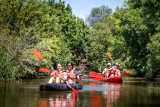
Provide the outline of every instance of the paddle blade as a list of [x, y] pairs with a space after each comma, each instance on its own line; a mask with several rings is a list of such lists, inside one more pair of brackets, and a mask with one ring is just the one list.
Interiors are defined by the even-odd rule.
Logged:
[[89, 76], [90, 78], [96, 81], [98, 81], [102, 80], [102, 78]]
[[89, 75], [96, 75], [97, 73], [93, 71], [91, 71], [90, 70]]
[[42, 72], [49, 72], [51, 70], [44, 68], [40, 68], [39, 71]]
[[43, 60], [43, 58], [39, 51], [37, 50], [33, 50], [33, 54], [40, 59]]
[[107, 54], [109, 57], [112, 62], [112, 58], [110, 53], [108, 51]]
[[126, 75], [127, 76], [131, 74], [129, 73], [121, 73], [122, 75]]
[[98, 81], [102, 80], [103, 76], [99, 74], [95, 73], [97, 72], [91, 71], [89, 72], [89, 76], [87, 76], [94, 80]]
[[73, 88], [71, 88], [73, 91], [73, 93], [77, 93], [79, 91]]

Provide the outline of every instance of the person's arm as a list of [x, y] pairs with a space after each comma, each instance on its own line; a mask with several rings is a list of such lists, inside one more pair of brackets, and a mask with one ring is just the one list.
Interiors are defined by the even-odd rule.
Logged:
[[64, 79], [66, 82], [67, 78], [67, 73], [65, 72], [64, 71], [62, 75], [64, 76]]
[[81, 80], [81, 76], [80, 78], [78, 71], [77, 73], [77, 70], [74, 70], [74, 74], [75, 74], [78, 80]]
[[120, 69], [119, 71], [119, 76], [121, 76]]
[[52, 66], [51, 68], [48, 75], [51, 76], [52, 73], [54, 69]]
[[105, 68], [102, 73], [103, 75], [105, 73], [107, 69]]

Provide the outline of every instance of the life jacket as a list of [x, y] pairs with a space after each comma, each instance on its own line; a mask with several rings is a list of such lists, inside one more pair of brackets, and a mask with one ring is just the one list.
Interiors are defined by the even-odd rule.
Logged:
[[118, 68], [115, 73], [115, 75], [119, 75], [120, 71]]
[[[72, 74], [67, 74], [67, 78], [69, 78], [67, 80], [71, 79], [75, 82], [77, 82], [77, 79], [75, 74], [74, 73]], [[68, 70], [67, 73], [70, 73]]]
[[[59, 77], [64, 78], [63, 73], [62, 75], [63, 71], [59, 72], [57, 70], [52, 74], [50, 75], [55, 78], [61, 76]], [[58, 72], [59, 76], [57, 75]], [[55, 73], [56, 71], [57, 73]]]
[[108, 72], [109, 75], [110, 71], [108, 68], [107, 68], [106, 72], [104, 73], [105, 77]]
[[110, 74], [114, 74], [115, 76], [115, 71], [112, 67]]

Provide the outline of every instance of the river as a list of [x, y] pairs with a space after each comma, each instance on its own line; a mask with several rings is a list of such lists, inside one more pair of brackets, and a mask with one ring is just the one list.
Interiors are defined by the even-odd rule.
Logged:
[[46, 82], [50, 79], [49, 78], [33, 79], [26, 79], [21, 82], [23, 83], [16, 83], [0, 84], [0, 107], [143, 107], [141, 106], [148, 107], [160, 107], [160, 83], [152, 82], [145, 81], [145, 80], [141, 78], [127, 77], [123, 77], [124, 82], [122, 83], [113, 83], [107, 82], [95, 81], [87, 77], [83, 77], [79, 84], [83, 84], [83, 88], [81, 91], [80, 89], [78, 93], [72, 93], [72, 91], [66, 91], [44, 92], [40, 92], [39, 90], [39, 86], [41, 82]]

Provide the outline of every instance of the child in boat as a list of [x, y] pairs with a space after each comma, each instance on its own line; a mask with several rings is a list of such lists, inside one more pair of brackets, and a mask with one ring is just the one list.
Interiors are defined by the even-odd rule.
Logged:
[[75, 70], [74, 66], [73, 68], [73, 63], [71, 62], [67, 62], [67, 68], [66, 72], [68, 76], [67, 77], [69, 84], [76, 83], [78, 83], [78, 80], [80, 80], [80, 77], [77, 71], [78, 70]]
[[108, 67], [104, 69], [102, 73], [106, 79], [107, 78], [110, 76], [111, 67], [111, 63], [108, 63], [107, 66]]
[[[52, 76], [48, 82], [49, 83], [54, 83], [52, 82], [60, 83], [64, 83], [64, 80], [67, 80], [67, 74], [64, 72], [63, 67], [61, 63], [57, 63], [57, 70], [54, 70], [53, 67], [51, 69], [49, 73], [49, 76]], [[62, 80], [62, 78], [63, 78], [63, 79]]]

